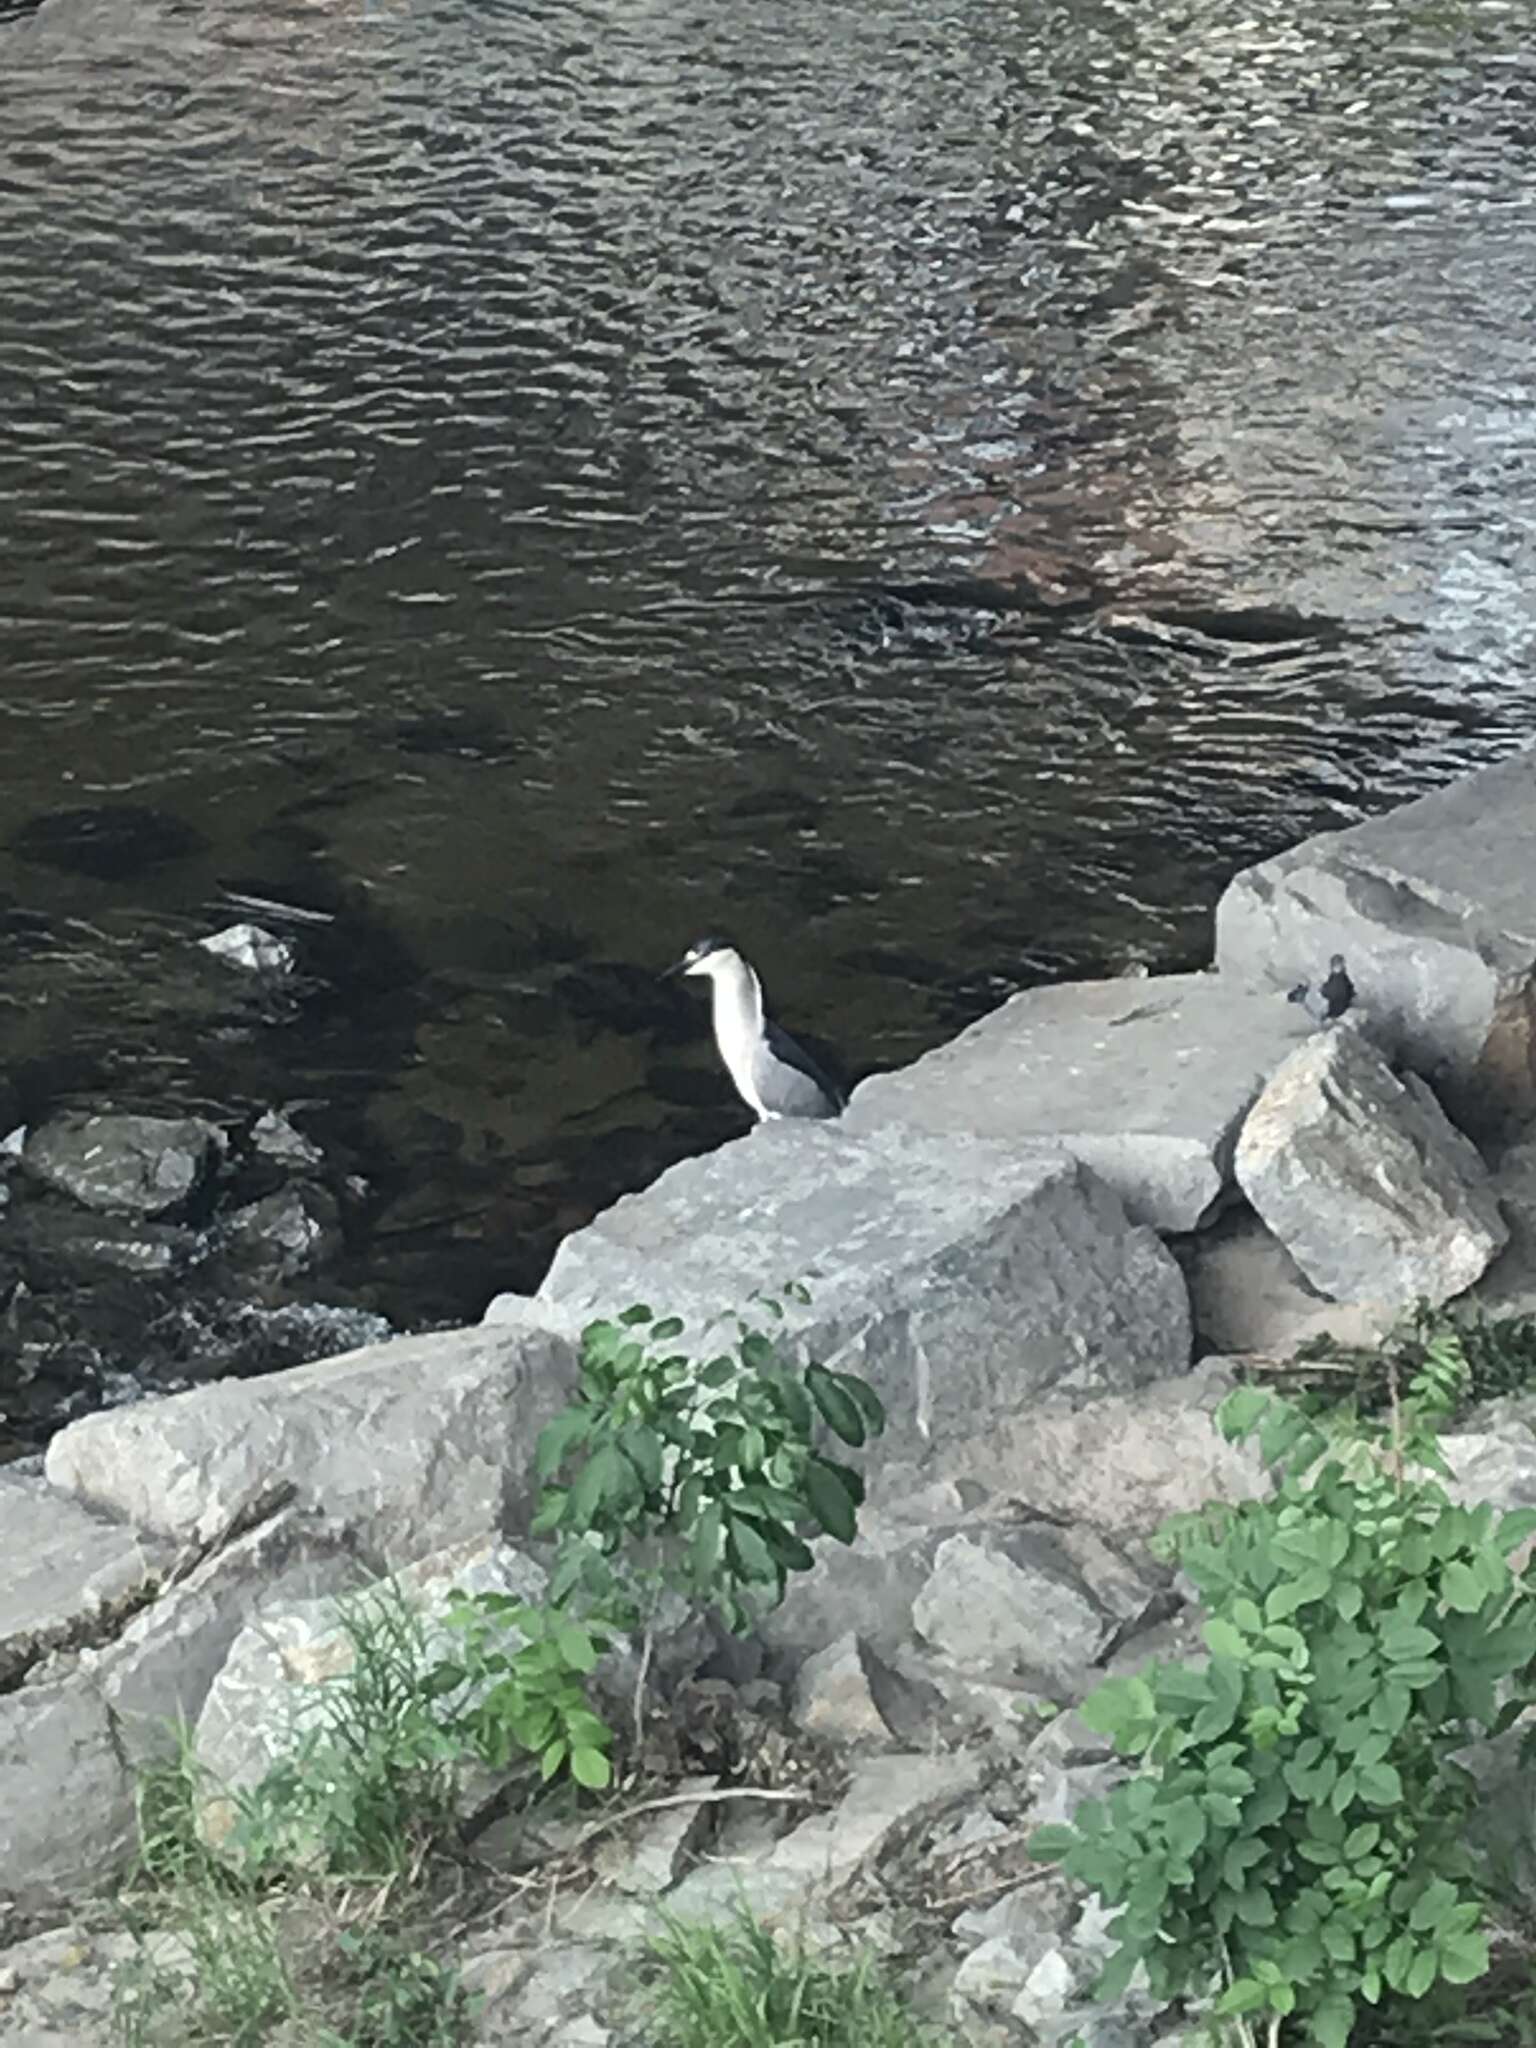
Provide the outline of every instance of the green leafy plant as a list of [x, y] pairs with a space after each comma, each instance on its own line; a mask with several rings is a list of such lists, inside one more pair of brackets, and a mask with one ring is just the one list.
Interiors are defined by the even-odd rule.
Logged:
[[[454, 1618], [464, 1637], [464, 1655], [441, 1674], [445, 1686], [468, 1681], [476, 1697], [461, 1723], [483, 1755], [504, 1758], [514, 1746], [538, 1754], [546, 1778], [567, 1767], [580, 1783], [598, 1788], [610, 1781], [612, 1731], [592, 1707], [584, 1684], [602, 1651], [621, 1635], [639, 1634], [642, 1648], [632, 1697], [638, 1739], [659, 1604], [670, 1593], [694, 1609], [711, 1607], [732, 1630], [743, 1631], [783, 1597], [789, 1574], [814, 1563], [808, 1539], [823, 1532], [851, 1544], [865, 1491], [860, 1473], [821, 1448], [826, 1436], [857, 1449], [884, 1428], [883, 1406], [863, 1380], [812, 1363], [796, 1369], [775, 1340], [742, 1316], [732, 1317], [730, 1337], [701, 1360], [677, 1345], [685, 1324], [640, 1304], [584, 1330], [577, 1397], [541, 1434], [535, 1456], [544, 1488], [533, 1531], [556, 1540], [557, 1552], [544, 1609], [477, 1594], [462, 1601]], [[783, 1301], [764, 1298], [763, 1315], [782, 1325]]]
[[599, 1790], [611, 1782], [613, 1730], [590, 1706], [585, 1683], [613, 1632], [598, 1619], [580, 1620], [556, 1607], [541, 1608], [498, 1594], [470, 1595], [454, 1591], [448, 1622], [461, 1633], [459, 1660], [439, 1667], [434, 1683], [440, 1689], [468, 1688], [469, 1700], [455, 1719], [455, 1728], [490, 1766], [504, 1768], [516, 1750], [537, 1755], [541, 1777], [547, 1781], [565, 1766], [580, 1785]]
[[536, 1462], [547, 1487], [534, 1528], [563, 1539], [550, 1593], [557, 1603], [580, 1586], [614, 1608], [643, 1617], [659, 1587], [674, 1589], [695, 1605], [713, 1606], [730, 1628], [744, 1629], [783, 1596], [788, 1574], [813, 1564], [806, 1535], [823, 1532], [851, 1544], [864, 1491], [861, 1474], [818, 1449], [819, 1423], [846, 1446], [859, 1447], [885, 1427], [882, 1404], [863, 1380], [812, 1364], [795, 1371], [769, 1336], [739, 1317], [731, 1341], [702, 1362], [674, 1346], [685, 1325], [638, 1306], [585, 1330], [577, 1400], [540, 1435]]
[[1234, 1440], [1255, 1435], [1277, 1482], [1271, 1498], [1183, 1520], [1171, 1547], [1207, 1605], [1205, 1666], [1163, 1665], [1100, 1687], [1082, 1711], [1142, 1767], [1104, 1803], [1087, 1802], [1070, 1826], [1038, 1830], [1031, 1845], [1120, 1909], [1111, 1926], [1119, 1945], [1099, 1989], [1120, 1995], [1140, 1965], [1159, 1995], [1216, 1990], [1216, 2016], [1255, 2016], [1269, 2038], [1345, 2048], [1364, 2009], [1420, 2000], [1437, 1984], [1466, 1985], [1489, 1967], [1480, 1877], [1463, 1831], [1474, 1789], [1454, 1753], [1476, 1735], [1506, 1730], [1532, 1696], [1536, 1598], [1509, 1558], [1536, 1529], [1536, 1513], [1455, 1506], [1445, 1491], [1434, 1425], [1461, 1397], [1468, 1368], [1453, 1331], [1438, 1334], [1405, 1392], [1391, 1382], [1387, 1422], [1322, 1425], [1294, 1402], [1248, 1387], [1231, 1394], [1218, 1420]]
[[672, 1921], [648, 1946], [654, 1981], [645, 1999], [647, 2039], [657, 2048], [939, 2048], [940, 2036], [913, 2016], [871, 1955], [838, 1967], [800, 1942], [780, 1943], [744, 1911], [724, 1926], [694, 1927]]
[[326, 2048], [454, 2048], [465, 2039], [476, 2005], [454, 1968], [377, 1929], [341, 1932], [337, 1940], [351, 1997], [344, 2032], [327, 2036]]

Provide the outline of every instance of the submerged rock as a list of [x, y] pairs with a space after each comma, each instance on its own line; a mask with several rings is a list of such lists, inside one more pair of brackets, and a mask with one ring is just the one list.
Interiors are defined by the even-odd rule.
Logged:
[[5, 843], [18, 859], [105, 881], [130, 881], [148, 870], [205, 850], [206, 842], [194, 828], [171, 813], [134, 803], [64, 808], [35, 815], [14, 831]]
[[225, 1215], [218, 1230], [223, 1251], [243, 1266], [287, 1276], [309, 1270], [336, 1250], [341, 1241], [337, 1201], [323, 1188], [292, 1184]]
[[168, 1118], [123, 1113], [103, 1114], [69, 1113], [27, 1133], [21, 1160], [26, 1171], [87, 1207], [108, 1213], [156, 1217], [184, 1213], [201, 1191], [225, 1145], [223, 1134], [215, 1125], [194, 1117]]
[[297, 953], [291, 943], [254, 924], [238, 923], [198, 941], [201, 949], [232, 967], [248, 972], [269, 976], [280, 976], [293, 972]]
[[1487, 1171], [1471, 1142], [1451, 1124], [1429, 1088], [1414, 1075], [1401, 1080], [1359, 1032], [1341, 1027], [1312, 1037], [1275, 1073], [1244, 1125], [1236, 1152], [1237, 1177], [1251, 1203], [1312, 1284], [1336, 1300], [1407, 1308], [1421, 1298], [1438, 1305], [1474, 1284], [1509, 1236]]

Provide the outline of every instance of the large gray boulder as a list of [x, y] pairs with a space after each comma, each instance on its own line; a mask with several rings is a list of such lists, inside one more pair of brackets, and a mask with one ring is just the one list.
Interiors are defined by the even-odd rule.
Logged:
[[110, 1521], [52, 1490], [44, 1480], [0, 1470], [0, 1553], [7, 1561], [0, 1579], [0, 1689], [11, 1683], [53, 1649], [85, 1642], [106, 1632], [152, 1596], [156, 1579], [169, 1561], [169, 1548], [122, 1524]]
[[223, 1148], [224, 1138], [219, 1128], [198, 1118], [166, 1118], [129, 1114], [68, 1113], [28, 1133], [22, 1153], [22, 1165], [30, 1173], [89, 1208], [109, 1213], [155, 1216], [180, 1213], [193, 1201]]
[[233, 1380], [87, 1417], [56, 1434], [47, 1451], [46, 1475], [60, 1489], [166, 1536], [199, 1543], [217, 1537], [254, 1500], [284, 1481], [296, 1489], [297, 1502], [349, 1532], [361, 1551], [383, 1566], [408, 1562], [447, 1545], [519, 1523], [531, 1508], [533, 1447], [538, 1430], [568, 1401], [576, 1367], [572, 1344], [552, 1329], [516, 1323], [402, 1339], [250, 1381]]
[[1025, 1150], [966, 1137], [938, 1137], [899, 1126], [860, 1136], [835, 1126], [784, 1122], [675, 1167], [644, 1192], [624, 1199], [561, 1244], [537, 1303], [565, 1317], [615, 1312], [638, 1300], [686, 1320], [684, 1344], [706, 1342], [705, 1325], [731, 1309], [750, 1310], [752, 1294], [802, 1282], [811, 1302], [791, 1331], [814, 1356], [865, 1376], [881, 1395], [891, 1416], [884, 1454], [897, 1456], [1025, 1411], [1048, 1387], [1081, 1395], [1124, 1389], [1188, 1363], [1189, 1306], [1179, 1269], [1151, 1230], [1130, 1225], [1120, 1201], [1102, 1181], [1058, 1149]]
[[940, 1133], [968, 1133], [1026, 1148], [1056, 1142], [1099, 1174], [1120, 1195], [1132, 1220], [1167, 1230], [1191, 1230], [1201, 1223], [1230, 1184], [1232, 1150], [1241, 1119], [1276, 1065], [1292, 1051], [1307, 1027], [1301, 1011], [1278, 996], [1244, 990], [1204, 973], [1040, 987], [1022, 993], [910, 1066], [866, 1080], [857, 1091], [843, 1122], [857, 1132], [897, 1122]]
[[1344, 953], [1361, 1002], [1415, 1070], [1431, 1077], [1457, 1120], [1480, 1135], [1508, 1116], [1529, 1117], [1536, 1109], [1536, 752], [1532, 749], [1359, 826], [1313, 838], [1236, 876], [1217, 905], [1216, 960], [1222, 974], [1278, 990], [1320, 974], [1335, 951]]
[[1415, 1075], [1400, 1080], [1360, 1032], [1338, 1027], [1312, 1036], [1274, 1075], [1245, 1123], [1236, 1152], [1236, 1175], [1249, 1200], [1313, 1285], [1335, 1299], [1407, 1308], [1420, 1298], [1439, 1304], [1472, 1286], [1504, 1244], [1508, 1235], [1489, 1177], [1474, 1147], [1448, 1120], [1431, 1092]]

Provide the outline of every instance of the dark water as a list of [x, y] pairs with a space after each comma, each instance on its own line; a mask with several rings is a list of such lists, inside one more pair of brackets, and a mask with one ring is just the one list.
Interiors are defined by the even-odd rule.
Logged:
[[[238, 1112], [296, 1097], [337, 1163], [370, 1183], [328, 1293], [410, 1319], [475, 1313], [497, 1284], [533, 1284], [558, 1233], [668, 1161], [739, 1128], [692, 997], [651, 978], [701, 928], [738, 933], [790, 1023], [834, 1040], [853, 1073], [911, 1056], [1015, 987], [1049, 976], [1205, 959], [1211, 903], [1237, 865], [1503, 753], [1536, 731], [1531, 648], [1536, 590], [1536, 39], [1529, 5], [1300, 0], [1248, 12], [1221, 0], [760, 0], [749, 6], [531, 0], [49, 0], [0, 27], [0, 1108], [14, 1121], [72, 1102]], [[332, 915], [294, 928], [303, 971], [290, 991], [264, 994], [195, 951], [234, 886]]]

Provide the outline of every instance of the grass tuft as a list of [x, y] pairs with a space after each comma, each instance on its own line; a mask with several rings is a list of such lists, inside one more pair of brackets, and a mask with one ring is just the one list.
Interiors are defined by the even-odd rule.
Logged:
[[813, 1952], [802, 1939], [781, 1943], [744, 1910], [723, 1927], [701, 1927], [672, 1922], [648, 1944], [655, 1978], [647, 1998], [648, 2035], [653, 2048], [940, 2048], [946, 2037], [920, 2020], [907, 2008], [875, 1958], [867, 1953], [842, 1967]]

